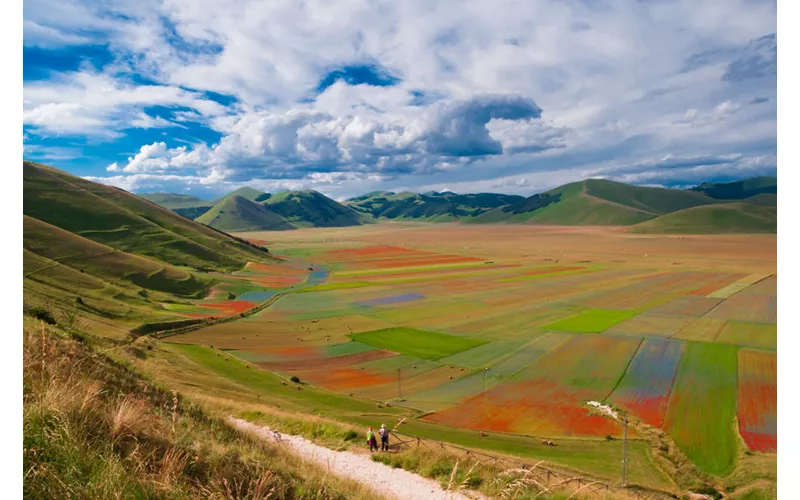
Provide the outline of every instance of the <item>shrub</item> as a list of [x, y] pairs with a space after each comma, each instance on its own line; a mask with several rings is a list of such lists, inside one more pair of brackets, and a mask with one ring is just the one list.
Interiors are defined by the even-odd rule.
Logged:
[[300, 383], [300, 381], [299, 377], [295, 376], [292, 376], [290, 379], [290, 381], [296, 383]]
[[29, 315], [46, 323], [50, 325], [55, 325], [56, 321], [51, 312], [47, 309], [43, 307], [39, 306], [34, 306], [27, 311]]

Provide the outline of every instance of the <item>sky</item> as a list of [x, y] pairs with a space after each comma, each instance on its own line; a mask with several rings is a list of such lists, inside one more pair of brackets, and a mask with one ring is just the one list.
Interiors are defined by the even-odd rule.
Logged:
[[642, 185], [686, 187], [705, 181], [725, 181], [777, 173], [776, 2], [745, 0], [547, 0], [337, 1], [267, 0], [24, 0], [24, 157], [136, 193], [167, 192], [190, 194], [208, 199], [246, 185], [269, 192], [312, 188], [339, 200], [376, 190], [499, 192], [529, 195], [592, 176]]

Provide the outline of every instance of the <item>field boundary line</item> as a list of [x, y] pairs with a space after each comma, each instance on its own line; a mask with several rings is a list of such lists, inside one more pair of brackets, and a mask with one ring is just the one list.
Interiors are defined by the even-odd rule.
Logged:
[[635, 351], [626, 364], [625, 368], [620, 376], [617, 380], [614, 386], [609, 392], [601, 401], [606, 402], [611, 396], [618, 388], [628, 371], [635, 357], [639, 354], [646, 339], [646, 337], [642, 337]]

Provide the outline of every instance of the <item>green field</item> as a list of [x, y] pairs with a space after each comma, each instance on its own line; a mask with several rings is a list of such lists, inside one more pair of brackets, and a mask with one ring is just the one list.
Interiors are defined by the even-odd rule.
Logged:
[[734, 423], [737, 395], [737, 348], [728, 345], [689, 342], [686, 347], [679, 366], [663, 426], [688, 457], [702, 470], [710, 474], [725, 475], [733, 470], [739, 449]]
[[598, 309], [592, 309], [570, 317], [542, 326], [543, 329], [578, 332], [589, 333], [600, 333], [615, 325], [633, 317], [636, 313], [629, 311], [606, 310]]
[[455, 336], [412, 328], [404, 327], [395, 327], [363, 333], [347, 335], [353, 340], [379, 348], [425, 359], [435, 360], [473, 348], [486, 343], [486, 341], [472, 338]]

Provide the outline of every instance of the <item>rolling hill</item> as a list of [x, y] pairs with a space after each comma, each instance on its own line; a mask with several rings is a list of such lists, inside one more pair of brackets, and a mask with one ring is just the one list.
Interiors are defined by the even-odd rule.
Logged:
[[274, 259], [261, 249], [191, 221], [153, 203], [120, 189], [91, 182], [44, 165], [23, 162], [24, 206], [24, 214], [118, 250], [158, 260], [176, 266], [223, 271], [238, 270], [249, 261], [265, 261]]
[[362, 224], [362, 217], [358, 212], [331, 199], [314, 190], [304, 190], [302, 191], [287, 191], [271, 195], [264, 201], [264, 205], [273, 212], [279, 215], [296, 227], [334, 227], [353, 226]]
[[492, 209], [502, 206], [517, 203], [524, 200], [523, 196], [488, 193], [466, 194], [458, 194], [450, 192], [431, 192], [419, 194], [408, 192], [395, 193], [383, 191], [379, 191], [353, 198], [347, 201], [347, 205], [360, 212], [376, 218], [395, 219], [411, 219], [438, 222], [458, 220], [469, 217], [473, 217]]
[[287, 230], [296, 228], [288, 222], [284, 218], [270, 210], [264, 204], [253, 202], [239, 195], [227, 196], [202, 215], [195, 220], [198, 222], [223, 231]]
[[94, 183], [47, 166], [23, 161], [23, 285], [26, 307], [43, 307], [54, 312], [79, 308], [84, 329], [105, 337], [123, 338], [132, 328], [147, 322], [166, 322], [187, 319], [164, 308], [162, 303], [205, 297], [214, 281], [205, 271], [229, 272], [241, 269], [249, 262], [269, 262], [277, 260], [264, 249], [184, 218], [151, 202], [116, 188]]
[[495, 209], [480, 215], [469, 222], [476, 223], [518, 223], [552, 225], [631, 225], [653, 219], [664, 214], [696, 206], [718, 203], [719, 201], [697, 192], [673, 189], [635, 186], [601, 179], [588, 179], [584, 181], [567, 184], [543, 193], [534, 195], [518, 203]]
[[746, 202], [734, 202], [722, 204], [699, 206], [673, 212], [633, 226], [632, 231], [642, 233], [706, 234], [725, 233], [777, 233], [777, 209], [773, 206], [767, 206]]
[[242, 187], [211, 202], [181, 195], [158, 193], [147, 195], [147, 197], [180, 215], [219, 230], [228, 231], [287, 230], [306, 227], [336, 227], [360, 225], [364, 218], [362, 214], [350, 207], [341, 204], [313, 190], [295, 191], [287, 191], [274, 194], [265, 193], [249, 187]]
[[258, 202], [266, 200], [270, 195], [268, 194], [250, 187], [245, 186], [223, 196], [213, 201], [210, 205], [215, 205], [230, 197], [237, 196], [253, 202]]

